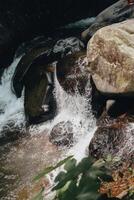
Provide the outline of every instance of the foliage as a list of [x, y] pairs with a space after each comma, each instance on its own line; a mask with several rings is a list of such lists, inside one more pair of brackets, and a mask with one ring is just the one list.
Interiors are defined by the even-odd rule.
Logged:
[[[118, 188], [122, 189], [122, 182], [128, 184], [126, 177], [127, 177], [129, 182], [131, 181], [132, 183], [134, 173], [133, 168], [128, 168], [126, 165], [122, 172], [124, 180], [120, 178], [120, 171], [115, 171], [114, 175], [108, 170], [110, 166], [119, 161], [118, 157], [113, 158], [109, 155], [105, 160], [101, 159], [95, 162], [91, 157], [87, 157], [85, 158], [79, 163], [71, 156], [61, 161], [56, 165], [52, 167], [47, 168], [33, 179], [36, 181], [38, 180], [42, 177], [48, 173], [61, 166], [64, 165], [63, 171], [62, 169], [55, 179], [55, 185], [52, 190], [56, 192], [56, 196], [55, 196], [54, 200], [114, 200], [118, 199], [116, 195], [110, 196], [109, 193], [110, 190], [113, 189], [113, 193], [117, 194], [116, 191], [119, 192]], [[134, 198], [134, 194], [133, 190], [128, 190], [126, 194], [127, 194], [126, 197], [122, 196], [122, 200], [133, 200]], [[34, 200], [43, 200], [42, 196], [43, 189], [35, 198]], [[119, 191], [124, 192], [124, 189]]]
[[57, 199], [60, 200], [97, 200], [102, 196], [99, 192], [100, 184], [101, 184], [101, 180], [105, 180], [106, 181], [111, 180], [111, 176], [109, 174], [107, 170], [104, 166], [102, 162], [100, 162], [94, 163], [92, 158], [87, 157], [83, 159], [80, 163], [76, 164], [76, 160], [72, 158], [66, 162], [64, 167], [64, 171], [61, 171], [56, 178], [55, 181], [57, 183], [55, 187], [52, 189], [57, 191]]
[[33, 179], [36, 181], [38, 180], [42, 177], [60, 166], [64, 164], [64, 170], [59, 173], [55, 179], [56, 186], [52, 189], [52, 191], [56, 191], [56, 195], [55, 199], [58, 200], [98, 200], [101, 196], [99, 192], [100, 184], [102, 179], [106, 181], [111, 180], [111, 177], [108, 172], [104, 166], [104, 161], [100, 160], [100, 162], [98, 162], [94, 163], [93, 159], [88, 157], [83, 159], [80, 163], [77, 164], [76, 160], [71, 156], [59, 162], [56, 166], [47, 168]]

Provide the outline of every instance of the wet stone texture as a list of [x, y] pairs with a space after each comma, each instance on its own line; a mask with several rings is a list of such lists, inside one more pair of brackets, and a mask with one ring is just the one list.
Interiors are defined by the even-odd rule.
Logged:
[[98, 121], [98, 128], [94, 135], [94, 136], [90, 143], [89, 148], [89, 154], [98, 159], [104, 157], [102, 158], [106, 158], [109, 154], [110, 155], [113, 157], [119, 157], [122, 161], [126, 161], [130, 162], [130, 163], [134, 161], [134, 132], [133, 125], [129, 122], [130, 118], [124, 115], [123, 115], [115, 119], [110, 118], [107, 114], [103, 114], [103, 116]]

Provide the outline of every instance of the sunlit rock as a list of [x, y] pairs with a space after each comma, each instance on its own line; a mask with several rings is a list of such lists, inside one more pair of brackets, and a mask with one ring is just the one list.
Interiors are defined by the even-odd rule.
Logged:
[[89, 72], [92, 74], [92, 77], [97, 89], [101, 92], [107, 94], [123, 94], [128, 95], [134, 92], [134, 36], [134, 20], [132, 19], [123, 22], [111, 25], [112, 26], [105, 27], [96, 32], [96, 33], [89, 42], [88, 45], [87, 49], [88, 67]]

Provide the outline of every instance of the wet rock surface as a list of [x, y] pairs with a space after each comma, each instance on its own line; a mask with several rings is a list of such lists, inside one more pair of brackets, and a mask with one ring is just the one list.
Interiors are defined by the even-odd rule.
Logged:
[[71, 122], [69, 121], [65, 122], [61, 122], [54, 126], [50, 134], [49, 138], [50, 142], [51, 142], [56, 145], [61, 146], [71, 146], [71, 145], [73, 142], [73, 126]]
[[[55, 70], [52, 63], [61, 59], [71, 54], [79, 51], [84, 49], [84, 45], [78, 38], [74, 37], [69, 37], [71, 38], [64, 39], [57, 41], [55, 45], [50, 48], [47, 42], [35, 44], [36, 47], [31, 49], [23, 56], [18, 64], [13, 76], [12, 81], [12, 89], [18, 98], [20, 98], [22, 94], [23, 87], [25, 87], [24, 98], [24, 103], [26, 119], [29, 124], [35, 124], [47, 121], [53, 119], [56, 114], [56, 102], [55, 98], [53, 94], [54, 86], [54, 72]], [[75, 76], [74, 79], [75, 82]], [[57, 70], [58, 72], [58, 67]]]
[[134, 156], [134, 151], [133, 147], [134, 143], [134, 132], [133, 125], [129, 124], [129, 117], [128, 117], [124, 115], [114, 119], [108, 116], [107, 113], [103, 113], [103, 114], [100, 119], [99, 119], [97, 124], [98, 126], [98, 128], [93, 137], [93, 138], [90, 143], [89, 148], [89, 154], [98, 159], [101, 158], [105, 158], [108, 156], [106, 155], [111, 155], [113, 157], [117, 157], [122, 161], [133, 162]]
[[[62, 33], [59, 33], [58, 39], [52, 38], [46, 39], [45, 36], [40, 38], [36, 38], [26, 44], [22, 44], [15, 54], [16, 59], [23, 54], [23, 55], [15, 71], [12, 81], [12, 88], [14, 93], [18, 98], [23, 97], [23, 88], [24, 90], [24, 100], [25, 114], [28, 126], [32, 124], [36, 124], [48, 121], [48, 123], [42, 124], [41, 128], [42, 132], [38, 132], [38, 126], [30, 127], [34, 129], [34, 135], [30, 136], [28, 131], [23, 139], [17, 136], [21, 133], [21, 128], [9, 130], [6, 126], [2, 129], [5, 131], [5, 137], [0, 146], [0, 179], [3, 181], [0, 181], [0, 198], [3, 200], [15, 198], [19, 200], [23, 200], [33, 197], [34, 191], [36, 195], [41, 188], [42, 182], [34, 187], [31, 182], [32, 178], [45, 167], [54, 163], [64, 154], [56, 147], [66, 148], [72, 146], [75, 139], [77, 140], [79, 136], [83, 139], [85, 130], [88, 132], [92, 125], [90, 127], [90, 120], [95, 122], [95, 119], [90, 119], [93, 110], [97, 110], [97, 123], [98, 128], [93, 137], [89, 146], [89, 154], [97, 159], [105, 157], [109, 154], [112, 156], [120, 156], [122, 160], [130, 162], [134, 160], [134, 135], [133, 124], [134, 120], [133, 113], [133, 99], [122, 99], [122, 96], [118, 99], [103, 94], [92, 85], [92, 102], [90, 102], [91, 98], [91, 94], [86, 87], [90, 81], [91, 77], [87, 70], [87, 60], [84, 49], [84, 44], [77, 37], [61, 37]], [[59, 82], [62, 88], [69, 97], [79, 93], [78, 97], [82, 97], [80, 102], [89, 101], [89, 105], [84, 103], [84, 108], [78, 103], [72, 98], [71, 115], [73, 111], [73, 106], [77, 108], [80, 116], [75, 116], [80, 132], [75, 138], [76, 130], [73, 130], [74, 126], [71, 116], [68, 121], [64, 121], [63, 114], [61, 122], [51, 121], [57, 115], [57, 110], [56, 100], [54, 94], [54, 67], [53, 62], [58, 60], [56, 74]], [[47, 16], [51, 18], [43, 18], [46, 13], [43, 13], [36, 18], [37, 15], [24, 17], [29, 20], [25, 25], [25, 20], [17, 27], [16, 44], [13, 44], [12, 52], [20, 43], [26, 39], [30, 39], [40, 33], [44, 33], [47, 29], [45, 25], [47, 19], [47, 26], [50, 22], [54, 22], [60, 16], [61, 20], [57, 21], [58, 25], [62, 25], [62, 21], [69, 16], [64, 12], [65, 16], [62, 18], [63, 15], [52, 9], [55, 20], [51, 15], [51, 10], [48, 9]], [[133, 5], [130, 10], [128, 8], [119, 9], [117, 13], [115, 11], [115, 19], [110, 19], [116, 22], [117, 18], [122, 21], [122, 17], [130, 17], [133, 11]], [[71, 1], [67, 2], [70, 17], [67, 21], [73, 20], [72, 11]], [[130, 36], [132, 25], [129, 29], [121, 30]], [[62, 12], [66, 7], [62, 1], [61, 6], [56, 2], [59, 10], [62, 5]], [[81, 2], [74, 1], [76, 10], [77, 4], [80, 9]], [[50, 131], [44, 128], [50, 125], [51, 130], [50, 135], [46, 134]], [[93, 4], [99, 6], [103, 2], [94, 1]], [[34, 7], [36, 13], [37, 8], [42, 11], [43, 7]], [[42, 18], [43, 20], [37, 26], [36, 22]], [[114, 1], [105, 1], [108, 6]], [[104, 21], [108, 15], [104, 10]], [[12, 12], [8, 15], [14, 20]], [[20, 22], [21, 17], [19, 14], [17, 23]], [[99, 26], [103, 22], [102, 15], [100, 15], [101, 20]], [[96, 9], [95, 13], [100, 11], [101, 7]], [[0, 106], [0, 115], [4, 112]], [[21, 2], [18, 10], [23, 7]], [[78, 149], [78, 154], [81, 154], [81, 149]], [[107, 57], [111, 61], [111, 54]], [[90, 103], [92, 103], [92, 110], [90, 110]], [[34, 25], [28, 26], [32, 21]], [[6, 35], [5, 30], [5, 38], [11, 37]], [[80, 108], [86, 113], [81, 113]], [[34, 1], [30, 9], [35, 5]], [[130, 46], [134, 45], [130, 41]], [[50, 0], [47, 5], [50, 6]], [[16, 26], [16, 22], [14, 22], [14, 27]], [[55, 124], [52, 129], [53, 122]], [[53, 1], [53, 6], [56, 4]], [[82, 16], [79, 13], [78, 17]], [[120, 61], [120, 54], [119, 57], [118, 61]], [[103, 84], [98, 85], [103, 87]], [[89, 12], [89, 6], [87, 8]], [[9, 26], [12, 28], [12, 24]], [[124, 39], [121, 38], [124, 43]], [[3, 63], [5, 62], [3, 57]], [[11, 123], [9, 126], [12, 127]], [[126, 113], [126, 115], [121, 115]]]
[[68, 56], [60, 60], [57, 64], [57, 78], [60, 84], [65, 91], [71, 94], [80, 93], [78, 94], [85, 95], [86, 91], [86, 85], [87, 85], [90, 78], [86, 72], [86, 68], [87, 62], [85, 51], [81, 51], [81, 52], [76, 53]]

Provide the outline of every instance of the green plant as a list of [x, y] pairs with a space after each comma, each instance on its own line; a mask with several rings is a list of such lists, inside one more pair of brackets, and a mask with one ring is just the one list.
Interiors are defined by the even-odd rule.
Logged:
[[[93, 159], [89, 157], [85, 158], [79, 163], [78, 162], [78, 165], [76, 160], [71, 156], [61, 161], [56, 165], [53, 167], [46, 168], [46, 169], [34, 178], [34, 180], [38, 180], [45, 175], [55, 169], [64, 164], [64, 170], [59, 173], [55, 179], [56, 186], [52, 189], [52, 191], [56, 191], [56, 195], [55, 200], [98, 200], [101, 198], [101, 194], [99, 193], [100, 183], [101, 185], [101, 180], [106, 181], [111, 180], [111, 177], [108, 171], [105, 167], [105, 162], [102, 160], [98, 161], [94, 163]], [[40, 200], [40, 198], [38, 199], [35, 200]]]
[[56, 198], [59, 200], [97, 200], [102, 196], [99, 192], [100, 184], [101, 184], [101, 180], [111, 180], [111, 177], [104, 165], [104, 163], [100, 162], [94, 163], [94, 161], [92, 158], [86, 157], [88, 158], [84, 158], [81, 162], [77, 164], [75, 159], [70, 159], [65, 163], [64, 170], [66, 171], [61, 171], [56, 178], [55, 181], [57, 183], [55, 187], [54, 186], [53, 191], [56, 190], [57, 192]]

